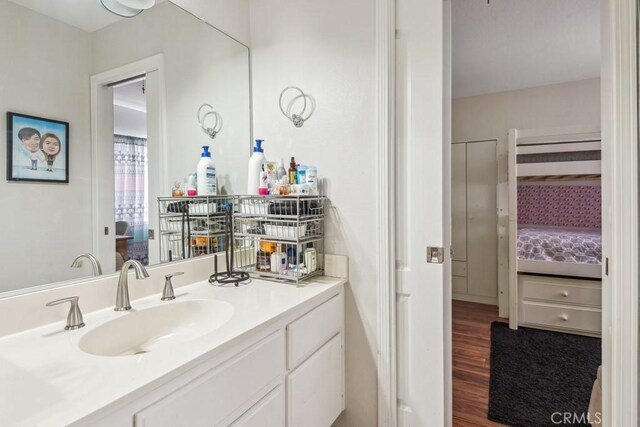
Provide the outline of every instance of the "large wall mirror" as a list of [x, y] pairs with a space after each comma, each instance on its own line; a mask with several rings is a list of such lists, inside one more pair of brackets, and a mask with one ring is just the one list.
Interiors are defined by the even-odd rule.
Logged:
[[[183, 183], [188, 174], [195, 172], [203, 145], [209, 145], [216, 165], [219, 191], [230, 195], [246, 189], [245, 173], [251, 137], [249, 49], [170, 1], [161, 1], [133, 18], [120, 18], [102, 8], [96, 0], [64, 1], [0, 0], [0, 125], [9, 135], [1, 141], [8, 147], [0, 151], [0, 167], [7, 168], [7, 178], [0, 181], [2, 240], [0, 247], [0, 298], [38, 286], [74, 280], [92, 275], [91, 263], [85, 261], [81, 268], [71, 268], [72, 261], [79, 254], [96, 252], [105, 274], [115, 273], [120, 258], [137, 259], [149, 266], [160, 261], [158, 244], [149, 233], [157, 235], [158, 197], [170, 195], [175, 182]], [[204, 133], [197, 119], [198, 108], [209, 103], [220, 116], [224, 125], [214, 140]], [[115, 236], [127, 236], [124, 253]], [[68, 173], [68, 182], [56, 179]]]

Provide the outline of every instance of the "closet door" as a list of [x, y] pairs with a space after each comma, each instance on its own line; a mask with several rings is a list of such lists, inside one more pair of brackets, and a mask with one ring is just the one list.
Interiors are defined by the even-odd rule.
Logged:
[[481, 297], [497, 298], [498, 289], [497, 282], [497, 223], [496, 200], [497, 174], [496, 141], [466, 143], [467, 157], [466, 156], [467, 207], [467, 288], [468, 294]]
[[452, 280], [452, 291], [457, 294], [462, 293], [467, 293], [466, 262], [467, 258], [467, 186], [466, 182], [467, 176], [466, 171], [467, 167], [466, 160], [466, 143], [458, 143], [452, 145], [451, 155], [452, 159], [451, 180], [452, 178], [451, 192], [451, 212], [452, 218], [451, 226], [453, 255], [452, 260], [453, 275]]

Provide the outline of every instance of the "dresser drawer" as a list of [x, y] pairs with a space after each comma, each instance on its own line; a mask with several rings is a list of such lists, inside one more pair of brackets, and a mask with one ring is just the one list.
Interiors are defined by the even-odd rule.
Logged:
[[601, 312], [599, 309], [586, 307], [568, 306], [556, 304], [547, 304], [529, 301], [521, 301], [519, 306], [520, 318], [520, 324], [523, 326], [544, 326], [556, 329], [565, 329], [575, 331], [580, 331], [593, 334], [600, 334], [601, 330]]
[[287, 328], [288, 360], [288, 368], [292, 370], [338, 333], [342, 330], [344, 312], [343, 299], [342, 293], [333, 297], [308, 313], [290, 324]]
[[520, 275], [518, 280], [519, 282], [519, 298], [527, 300], [538, 300], [554, 302], [564, 304], [571, 304], [601, 307], [601, 282], [577, 279], [546, 277], [524, 275]]

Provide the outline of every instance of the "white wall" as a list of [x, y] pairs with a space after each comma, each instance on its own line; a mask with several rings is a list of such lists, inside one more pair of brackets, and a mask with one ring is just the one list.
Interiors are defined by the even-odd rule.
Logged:
[[510, 128], [523, 129], [546, 128], [579, 125], [600, 125], [600, 79], [591, 79], [464, 98], [454, 99], [452, 107], [452, 141], [457, 142], [488, 140], [498, 140], [498, 271], [500, 316], [508, 317], [508, 135]]
[[[2, 276], [0, 292], [88, 275], [91, 269], [71, 269], [69, 265], [77, 254], [91, 250], [91, 193], [89, 113], [90, 37], [87, 33], [4, 0], [0, 0], [0, 102], [0, 129], [6, 129], [6, 112], [10, 111], [69, 122], [70, 184], [7, 182], [3, 177], [0, 181], [0, 221], [3, 225], [0, 249], [0, 269]], [[6, 162], [6, 149], [0, 151], [0, 164], [4, 172]]]
[[456, 142], [486, 139], [506, 138], [509, 128], [527, 129], [579, 125], [600, 125], [600, 84], [599, 79], [585, 80], [471, 97], [453, 99], [452, 137]]
[[197, 16], [204, 19], [209, 23], [235, 39], [248, 46], [250, 42], [249, 5], [249, 0], [209, 0], [205, 1], [199, 0], [171, 0], [171, 1], [188, 10]]
[[[338, 0], [256, 0], [251, 2], [251, 17], [254, 135], [265, 140], [265, 153], [268, 160], [288, 159], [292, 154], [299, 163], [317, 165], [319, 176], [327, 181], [327, 194], [335, 208], [330, 211], [326, 247], [328, 253], [342, 254], [350, 256], [350, 281], [346, 294], [346, 410], [337, 425], [355, 426], [377, 426], [376, 337], [377, 330], [376, 241], [376, 148], [375, 15], [374, 2], [363, 0], [342, 1]], [[297, 85], [317, 100], [317, 111], [301, 129], [296, 128], [283, 116], [278, 107], [279, 92], [288, 85]]]

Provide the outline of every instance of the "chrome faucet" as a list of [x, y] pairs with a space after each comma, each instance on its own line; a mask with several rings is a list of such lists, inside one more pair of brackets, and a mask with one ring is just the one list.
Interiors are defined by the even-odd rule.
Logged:
[[71, 265], [72, 268], [81, 268], [83, 265], [83, 258], [87, 258], [91, 262], [94, 276], [99, 276], [103, 274], [101, 267], [99, 262], [95, 256], [89, 253], [85, 253], [80, 255], [76, 257]]
[[137, 279], [149, 278], [149, 274], [143, 265], [138, 260], [129, 260], [124, 263], [120, 272], [118, 283], [116, 300], [115, 311], [123, 311], [130, 310], [131, 308], [128, 290], [128, 271], [130, 267], [134, 267]]

